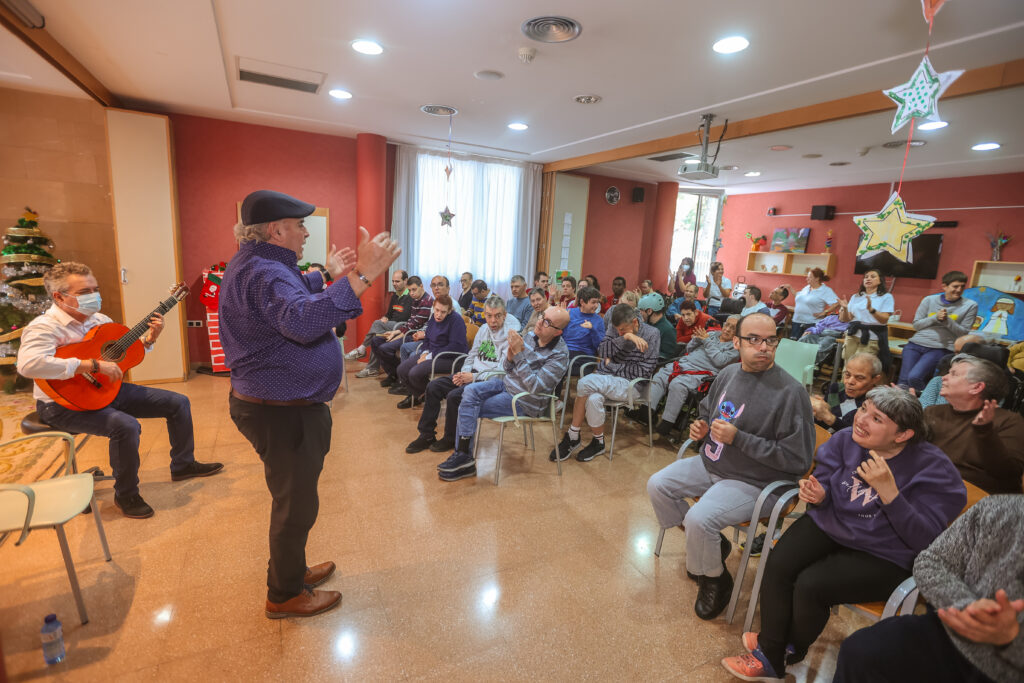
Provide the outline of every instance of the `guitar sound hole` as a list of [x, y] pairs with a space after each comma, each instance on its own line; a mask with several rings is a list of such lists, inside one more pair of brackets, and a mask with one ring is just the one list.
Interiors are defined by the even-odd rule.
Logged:
[[108, 361], [118, 363], [124, 360], [125, 356], [124, 351], [116, 355], [112, 349], [114, 342], [109, 342], [103, 345], [101, 352], [102, 359]]

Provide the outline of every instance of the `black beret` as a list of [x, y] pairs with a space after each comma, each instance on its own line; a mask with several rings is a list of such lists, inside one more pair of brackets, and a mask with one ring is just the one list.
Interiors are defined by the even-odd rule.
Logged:
[[243, 225], [252, 225], [271, 222], [287, 218], [304, 218], [315, 211], [315, 206], [282, 193], [268, 190], [260, 190], [251, 193], [244, 199], [241, 209], [241, 216]]

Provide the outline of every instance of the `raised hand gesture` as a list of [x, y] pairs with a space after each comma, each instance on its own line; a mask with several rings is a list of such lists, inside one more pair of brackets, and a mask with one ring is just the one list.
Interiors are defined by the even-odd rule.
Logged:
[[798, 499], [806, 503], [813, 504], [819, 504], [825, 499], [826, 491], [817, 479], [813, 475], [809, 475], [808, 478], [799, 480], [798, 484], [799, 488]]
[[887, 463], [876, 451], [872, 450], [869, 453], [869, 459], [863, 461], [856, 471], [863, 481], [874, 489], [884, 504], [888, 504], [897, 497], [899, 493], [892, 472]]

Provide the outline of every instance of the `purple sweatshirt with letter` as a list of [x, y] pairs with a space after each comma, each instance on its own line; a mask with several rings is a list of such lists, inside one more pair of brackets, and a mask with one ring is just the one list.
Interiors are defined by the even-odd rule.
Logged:
[[809, 506], [808, 513], [817, 525], [835, 541], [849, 548], [864, 551], [911, 570], [916, 555], [926, 548], [960, 513], [966, 503], [966, 489], [956, 467], [938, 447], [924, 441], [905, 446], [899, 454], [886, 461], [893, 474], [899, 495], [885, 506], [876, 492], [856, 474], [857, 466], [871, 457], [866, 450], [853, 441], [851, 427], [836, 433], [818, 449], [814, 475], [827, 493], [821, 504]]

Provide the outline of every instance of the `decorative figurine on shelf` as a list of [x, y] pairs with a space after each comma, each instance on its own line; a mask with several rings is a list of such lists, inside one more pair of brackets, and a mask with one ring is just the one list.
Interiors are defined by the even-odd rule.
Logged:
[[1015, 276], [1013, 281], [1014, 285], [1013, 292], [1022, 292], [1022, 284], [1021, 286], [1022, 276], [1020, 275]]
[[752, 242], [751, 251], [760, 251], [761, 245], [766, 244], [768, 240], [766, 235], [756, 236], [758, 237], [753, 236], [750, 232], [747, 232], [745, 236]]
[[831, 249], [833, 244], [833, 232], [831, 229], [827, 231], [825, 241], [825, 247], [824, 249], [825, 253], [831, 253]]
[[767, 267], [765, 264], [761, 264], [760, 266], [760, 270], [763, 272], [767, 272]]
[[991, 260], [996, 262], [1001, 261], [1001, 255], [1002, 247], [1010, 241], [1011, 237], [1000, 231], [994, 235], [990, 234], [986, 234], [989, 240], [992, 252], [991, 255]]
[[774, 273], [778, 273], [779, 271], [778, 265], [773, 265], [771, 268], [771, 272]]

